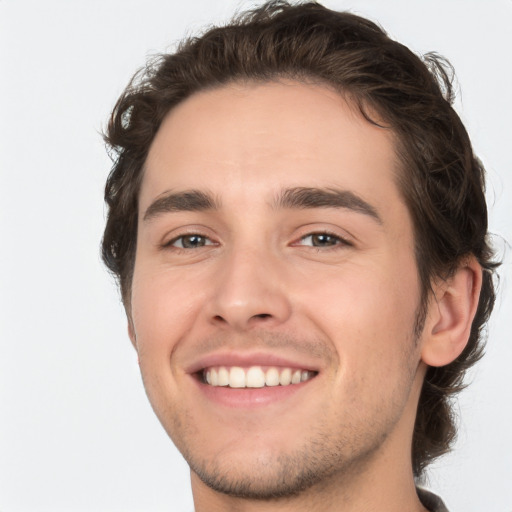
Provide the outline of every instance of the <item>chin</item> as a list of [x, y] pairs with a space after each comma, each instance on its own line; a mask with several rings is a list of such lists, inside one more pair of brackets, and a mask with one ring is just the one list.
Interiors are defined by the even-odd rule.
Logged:
[[248, 461], [244, 464], [235, 465], [227, 469], [225, 460], [222, 465], [215, 462], [207, 463], [203, 461], [199, 464], [189, 461], [191, 469], [205, 485], [217, 492], [233, 497], [255, 500], [273, 500], [296, 496], [326, 480], [328, 473], [324, 459], [323, 470], [319, 470], [318, 464], [304, 465], [303, 456], [298, 456], [277, 456], [272, 460], [260, 461]]
[[308, 438], [307, 444], [299, 448], [296, 446], [293, 452], [276, 449], [247, 450], [242, 447], [228, 451], [224, 450], [207, 459], [200, 457], [199, 453], [191, 454], [181, 450], [192, 471], [202, 483], [218, 493], [233, 497], [261, 501], [291, 498], [315, 487], [324, 487], [334, 480], [342, 480], [344, 475], [353, 475], [358, 473], [372, 457], [379, 447], [380, 443], [368, 441], [367, 445], [354, 452], [353, 447], [344, 443], [336, 446], [332, 439], [320, 434]]

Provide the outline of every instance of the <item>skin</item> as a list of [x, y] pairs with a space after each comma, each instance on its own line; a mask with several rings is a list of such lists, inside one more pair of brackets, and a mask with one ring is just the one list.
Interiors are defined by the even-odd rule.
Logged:
[[[150, 148], [141, 189], [137, 248], [131, 300], [130, 336], [136, 348], [147, 395], [161, 423], [189, 463], [196, 511], [369, 511], [424, 510], [416, 495], [412, 474], [410, 450], [415, 413], [427, 364], [446, 364], [463, 349], [479, 289], [478, 265], [468, 262], [449, 283], [439, 284], [429, 308], [423, 336], [416, 338], [414, 328], [420, 295], [411, 219], [395, 182], [398, 169], [392, 133], [368, 123], [338, 94], [321, 85], [277, 82], [261, 84], [236, 84], [196, 94], [169, 112]], [[274, 355], [317, 370], [318, 375], [291, 395], [260, 406], [232, 407], [210, 400], [189, 370], [198, 360], [211, 354]], [[351, 207], [296, 208], [277, 204], [282, 191], [298, 187], [347, 191], [363, 200], [377, 216]], [[191, 211], [153, 206], [166, 195], [192, 190], [211, 195], [218, 207]]]

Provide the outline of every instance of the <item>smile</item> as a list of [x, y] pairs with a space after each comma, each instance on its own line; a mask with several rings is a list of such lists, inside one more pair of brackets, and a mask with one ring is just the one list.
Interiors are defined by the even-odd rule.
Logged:
[[271, 367], [253, 366], [246, 368], [238, 366], [219, 366], [206, 368], [202, 371], [202, 378], [203, 382], [211, 386], [218, 387], [222, 386], [232, 388], [257, 388], [296, 385], [309, 380], [315, 376], [317, 372], [303, 369], [287, 367]]

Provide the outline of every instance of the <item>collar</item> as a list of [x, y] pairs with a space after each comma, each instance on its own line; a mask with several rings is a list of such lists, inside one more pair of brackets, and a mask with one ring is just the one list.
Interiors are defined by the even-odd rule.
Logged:
[[416, 489], [419, 498], [422, 504], [431, 512], [448, 512], [446, 506], [440, 497], [429, 491], [421, 487], [417, 487]]

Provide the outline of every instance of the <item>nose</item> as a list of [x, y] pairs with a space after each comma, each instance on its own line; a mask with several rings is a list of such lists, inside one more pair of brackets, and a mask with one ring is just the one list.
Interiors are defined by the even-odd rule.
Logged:
[[292, 308], [283, 272], [283, 262], [275, 255], [270, 255], [261, 250], [247, 249], [240, 251], [233, 251], [222, 260], [215, 279], [215, 285], [209, 307], [209, 319], [218, 326], [229, 327], [238, 331], [245, 331], [255, 328], [277, 326], [287, 321], [290, 316]]

